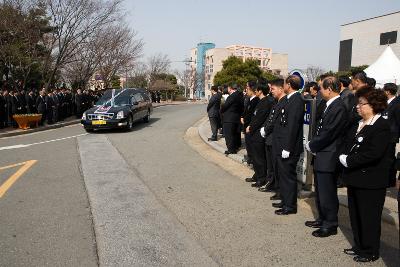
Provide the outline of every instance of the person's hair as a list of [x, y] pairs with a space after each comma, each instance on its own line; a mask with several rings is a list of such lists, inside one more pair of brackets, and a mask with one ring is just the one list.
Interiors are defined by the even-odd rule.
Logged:
[[269, 84], [264, 81], [258, 81], [256, 89], [258, 91], [262, 91], [263, 95], [266, 96], [267, 96], [270, 90], [270, 89], [268, 85]]
[[256, 89], [257, 85], [256, 81], [251, 80], [247, 82], [248, 86], [249, 86], [250, 90], [254, 92]]
[[222, 93], [224, 94], [228, 94], [228, 87], [224, 87]]
[[368, 83], [368, 79], [367, 74], [363, 71], [359, 71], [352, 74], [352, 79], [356, 79], [361, 81], [362, 82], [367, 84]]
[[301, 89], [301, 80], [299, 76], [295, 75], [291, 75], [286, 78], [286, 83], [288, 83], [291, 87], [292, 89], [297, 90]]
[[321, 85], [322, 85], [323, 88], [326, 89], [330, 88], [333, 92], [340, 93], [340, 83], [338, 79], [336, 77], [332, 76], [328, 76], [323, 80]]
[[223, 92], [224, 87], [222, 86], [218, 86], [218, 90], [221, 92]]
[[238, 86], [235, 82], [231, 82], [233, 83], [230, 83], [228, 87], [232, 88], [233, 90], [237, 90]]
[[329, 76], [328, 74], [321, 74], [318, 78], [319, 81], [321, 81], [325, 79], [325, 78]]
[[397, 93], [397, 89], [398, 91], [397, 85], [394, 83], [388, 83], [384, 84], [383, 90], [390, 93], [390, 95], [391, 95], [395, 96]]
[[308, 83], [310, 90], [311, 92], [311, 88], [312, 88], [318, 92], [320, 89], [317, 83], [313, 81]]
[[310, 84], [308, 83], [306, 83], [302, 92], [303, 93], [307, 93], [305, 92], [310, 93]]
[[272, 80], [270, 83], [270, 85], [281, 87], [283, 87], [284, 83], [284, 80], [282, 79], [274, 79], [276, 80]]
[[349, 77], [345, 75], [341, 75], [343, 76], [339, 76], [339, 82], [343, 84], [344, 87], [348, 87], [350, 85], [351, 81]]
[[361, 97], [365, 98], [375, 114], [380, 113], [386, 109], [388, 104], [387, 103], [388, 98], [387, 97], [383, 90], [373, 89], [375, 88], [369, 87], [363, 87], [358, 90], [355, 94], [357, 98]]
[[375, 87], [376, 84], [376, 80], [373, 78], [367, 77], [367, 84], [371, 87]]
[[218, 87], [214, 85], [212, 86], [211, 87], [211, 91], [218, 92]]

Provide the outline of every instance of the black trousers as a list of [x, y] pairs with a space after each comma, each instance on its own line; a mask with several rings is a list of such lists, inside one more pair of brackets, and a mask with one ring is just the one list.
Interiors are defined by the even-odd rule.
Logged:
[[337, 193], [337, 183], [336, 174], [332, 172], [319, 172], [315, 171], [314, 174], [316, 196], [315, 200], [318, 211], [319, 216], [317, 220], [322, 222], [323, 227], [338, 227], [338, 213], [339, 205]]
[[271, 185], [276, 191], [276, 193], [280, 195], [279, 174], [278, 176], [278, 164], [277, 159], [282, 156], [278, 154], [278, 152], [274, 146], [271, 146], [271, 156], [272, 164], [271, 168], [273, 172], [272, 180], [272, 184]]
[[248, 157], [247, 162], [249, 163], [253, 163], [252, 153], [251, 138], [250, 134], [245, 133], [244, 138], [245, 136], [245, 142], [247, 154], [247, 159]]
[[[239, 149], [240, 145], [240, 123], [224, 122], [223, 124], [223, 128], [226, 144], [228, 151], [236, 151]], [[239, 137], [239, 142], [238, 139], [238, 135]]]
[[274, 173], [273, 167], [272, 152], [272, 146], [270, 145], [265, 144], [266, 157], [267, 169], [267, 181], [273, 181]]
[[257, 142], [251, 141], [251, 137], [250, 140], [250, 145], [252, 153], [253, 166], [255, 173], [255, 177], [259, 183], [264, 183], [266, 182], [267, 174], [267, 165], [266, 158], [265, 143], [263, 142]]
[[217, 133], [219, 121], [219, 118], [215, 117], [209, 117], [210, 124], [211, 128], [212, 135], [211, 138], [216, 139], [217, 139]]
[[280, 192], [282, 199], [283, 204], [285, 208], [292, 210], [297, 210], [297, 174], [296, 169], [297, 163], [299, 159], [299, 155], [295, 155], [288, 158], [284, 159], [280, 156], [277, 157], [277, 174], [279, 177]]
[[361, 256], [366, 256], [379, 255], [381, 228], [381, 217], [385, 199], [386, 189], [364, 189], [348, 186], [348, 201], [350, 218], [354, 241], [354, 246], [357, 252]]

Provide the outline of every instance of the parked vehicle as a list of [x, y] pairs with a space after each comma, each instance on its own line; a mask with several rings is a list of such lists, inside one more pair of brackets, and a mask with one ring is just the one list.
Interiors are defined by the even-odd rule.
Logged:
[[94, 107], [84, 112], [81, 121], [81, 123], [87, 132], [90, 132], [96, 129], [103, 129], [124, 128], [128, 130], [132, 129], [134, 122], [138, 121], [149, 122], [151, 113], [152, 113], [153, 109], [150, 97], [148, 91], [144, 89], [127, 88], [125, 89], [113, 89], [107, 90], [101, 98], [97, 102]]

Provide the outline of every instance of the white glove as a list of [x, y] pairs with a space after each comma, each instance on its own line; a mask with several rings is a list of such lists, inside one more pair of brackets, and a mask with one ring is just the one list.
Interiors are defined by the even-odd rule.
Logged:
[[339, 156], [339, 160], [341, 164], [345, 167], [348, 167], [347, 162], [347, 156], [349, 155], [345, 155], [343, 154]]
[[263, 138], [265, 138], [265, 131], [263, 126], [260, 130], [260, 133]]
[[287, 150], [282, 150], [282, 155], [281, 155], [283, 159], [289, 158], [290, 152], [286, 151]]

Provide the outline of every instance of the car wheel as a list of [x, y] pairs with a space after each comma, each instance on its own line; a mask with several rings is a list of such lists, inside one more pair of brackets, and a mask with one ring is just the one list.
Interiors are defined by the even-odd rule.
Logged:
[[143, 119], [144, 122], [147, 123], [150, 121], [150, 111], [148, 110], [146, 115]]
[[133, 127], [133, 119], [132, 115], [130, 115], [127, 122], [127, 128], [125, 128], [129, 131], [131, 131]]

